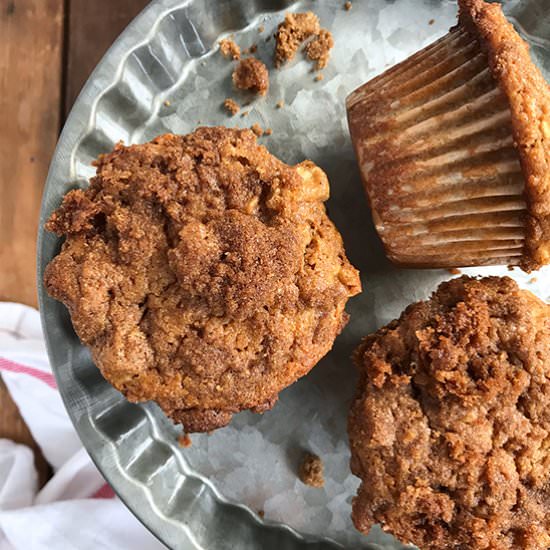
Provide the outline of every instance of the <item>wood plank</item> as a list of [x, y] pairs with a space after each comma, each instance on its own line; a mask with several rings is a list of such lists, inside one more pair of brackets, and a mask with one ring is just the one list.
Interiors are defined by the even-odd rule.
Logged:
[[[37, 304], [36, 288], [35, 245], [42, 188], [59, 130], [61, 108], [61, 62], [64, 6], [62, 0], [0, 0], [0, 36], [2, 40], [0, 51], [0, 112], [4, 114], [0, 136], [0, 300], [18, 301], [33, 306]], [[0, 436], [28, 445], [34, 449], [41, 485], [49, 477], [49, 469], [19, 414], [4, 385], [0, 382]]]
[[148, 4], [148, 0], [116, 0], [116, 9], [114, 9], [112, 0], [70, 0], [67, 60], [67, 71], [65, 93], [65, 113], [68, 113], [85, 82], [96, 65], [112, 43], [132, 19]]
[[[109, 46], [130, 20], [147, 4], [147, 0], [118, 0], [114, 11], [111, 0], [97, 0], [93, 2], [78, 0], [0, 0], [0, 35], [4, 44], [0, 51], [0, 112], [7, 114], [0, 140], [0, 300], [19, 301], [36, 307], [35, 250], [38, 217], [43, 184], [62, 121], [61, 116], [69, 110], [80, 89], [98, 61]], [[0, 380], [0, 437], [5, 437], [30, 446], [34, 449], [41, 485], [48, 479], [49, 469], [3, 384]], [[65, 64], [63, 68], [64, 17], [66, 6]], [[29, 41], [21, 37], [33, 37]]]
[[59, 131], [63, 0], [1, 0], [0, 29], [2, 44], [0, 51], [0, 112], [8, 114], [2, 121], [0, 142], [0, 300], [14, 300], [36, 307], [36, 269], [35, 265], [37, 225], [43, 185]]

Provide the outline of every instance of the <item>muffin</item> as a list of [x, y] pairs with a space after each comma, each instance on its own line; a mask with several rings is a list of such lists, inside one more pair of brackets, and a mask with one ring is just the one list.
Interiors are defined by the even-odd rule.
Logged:
[[517, 549], [544, 550], [550, 547], [550, 403], [550, 307], [506, 277], [473, 278], [463, 277], [442, 284], [429, 300], [410, 305], [400, 317], [364, 340], [354, 355], [361, 377], [348, 421], [353, 473], [363, 481], [353, 502], [352, 521], [365, 534], [376, 523], [405, 542], [416, 544], [423, 549]]
[[227, 424], [234, 413], [247, 408], [259, 413], [272, 407], [280, 391], [308, 372], [330, 349], [348, 319], [344, 309], [347, 299], [361, 290], [358, 274], [346, 258], [341, 237], [327, 216], [323, 203], [329, 196], [329, 183], [323, 171], [308, 160], [294, 167], [284, 164], [257, 143], [252, 131], [215, 127], [198, 129], [188, 136], [163, 135], [144, 145], [119, 146], [96, 161], [97, 173], [86, 190], [70, 190], [45, 227], [66, 239], [59, 253], [46, 268], [44, 282], [48, 293], [68, 306], [75, 332], [91, 351], [94, 361], [106, 379], [132, 402], [155, 400], [167, 415], [190, 432], [211, 430]]
[[521, 266], [527, 272], [550, 262], [550, 93], [547, 83], [531, 60], [527, 46], [503, 15], [499, 4], [488, 4], [480, 0], [459, 0], [459, 22], [447, 35], [354, 91], [347, 99], [349, 128], [376, 226], [389, 258], [398, 265], [409, 267], [454, 267], [504, 264]]

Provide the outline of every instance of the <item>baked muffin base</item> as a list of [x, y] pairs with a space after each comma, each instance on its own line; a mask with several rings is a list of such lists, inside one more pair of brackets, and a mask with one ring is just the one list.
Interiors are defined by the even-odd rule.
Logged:
[[505, 264], [522, 266], [526, 270], [536, 269], [549, 261], [550, 217], [549, 151], [544, 134], [550, 111], [548, 86], [530, 59], [527, 47], [503, 16], [500, 7], [477, 0], [461, 0], [458, 25], [449, 34], [353, 92], [347, 100], [349, 125], [376, 226], [390, 259], [399, 265], [411, 267], [449, 267]]

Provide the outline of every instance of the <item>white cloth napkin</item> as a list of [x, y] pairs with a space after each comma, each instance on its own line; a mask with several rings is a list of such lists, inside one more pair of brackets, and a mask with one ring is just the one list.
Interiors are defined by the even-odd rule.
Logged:
[[0, 439], [0, 550], [75, 550], [122, 549], [157, 550], [165, 548], [132, 514], [114, 494], [86, 453], [67, 415], [48, 363], [38, 312], [32, 308], [12, 303], [0, 303], [0, 373], [31, 432], [53, 470], [54, 475], [42, 489], [38, 490], [36, 473], [32, 451], [28, 448], [5, 439]]

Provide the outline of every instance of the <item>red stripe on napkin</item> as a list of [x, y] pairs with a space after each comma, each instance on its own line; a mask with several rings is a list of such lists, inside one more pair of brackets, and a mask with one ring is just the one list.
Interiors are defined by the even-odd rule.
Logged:
[[92, 496], [92, 498], [103, 499], [107, 499], [116, 497], [115, 493], [111, 487], [106, 483], [97, 491]]
[[[0, 357], [0, 371], [4, 371], [28, 375], [41, 381], [53, 389], [57, 389], [57, 385], [54, 376], [50, 373], [45, 372], [35, 368], [20, 364], [2, 357]], [[114, 498], [116, 495], [112, 488], [106, 482], [93, 494], [91, 498], [104, 499]]]
[[38, 369], [17, 363], [4, 358], [0, 357], [0, 370], [22, 374], [28, 375], [37, 379], [43, 382], [53, 389], [57, 389], [57, 385], [54, 376], [50, 373], [45, 372]]

